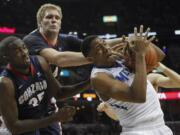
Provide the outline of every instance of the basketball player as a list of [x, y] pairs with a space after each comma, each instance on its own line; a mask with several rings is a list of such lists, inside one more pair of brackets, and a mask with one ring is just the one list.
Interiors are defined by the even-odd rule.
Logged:
[[[51, 68], [53, 72], [54, 77], [55, 77], [60, 80], [60, 72], [61, 68], [70, 67], [74, 67], [88, 64], [92, 63], [83, 57], [82, 53], [78, 52], [77, 48], [80, 48], [81, 40], [73, 36], [71, 36], [64, 34], [59, 34], [61, 27], [62, 13], [61, 8], [57, 5], [51, 4], [47, 3], [49, 4], [43, 4], [39, 9], [36, 16], [37, 18], [37, 24], [38, 28], [29, 34], [25, 37], [24, 38], [24, 42], [25, 42], [30, 53], [30, 54], [35, 55], [39, 55], [45, 58], [51, 66]], [[58, 135], [61, 129], [58, 127], [60, 123], [57, 123], [55, 128], [50, 126], [48, 131], [42, 131], [43, 133], [51, 131]], [[80, 93], [79, 89], [69, 90], [71, 89], [62, 92], [67, 95], [69, 97], [73, 96], [78, 93]], [[52, 112], [56, 110], [56, 104], [55, 98], [51, 99], [51, 104], [48, 113], [48, 115], [52, 114], [49, 112]], [[77, 78], [79, 79], [84, 78], [85, 74], [84, 72], [84, 76]], [[89, 78], [89, 75], [87, 75], [87, 78]], [[73, 79], [76, 80], [76, 78]]]
[[158, 87], [167, 88], [180, 88], [180, 75], [174, 71], [163, 64], [161, 63], [159, 63], [159, 68], [158, 66], [157, 71], [164, 74], [164, 75], [157, 73], [149, 73], [147, 77], [148, 79], [152, 84], [156, 90], [157, 91], [158, 91]]
[[130, 42], [130, 52], [134, 54], [135, 61], [128, 61], [133, 58], [129, 58], [133, 55], [128, 53], [129, 51], [125, 54], [124, 61], [117, 61], [111, 57], [111, 51], [109, 51], [108, 46], [104, 40], [100, 39], [96, 36], [90, 36], [86, 38], [83, 42], [82, 47], [82, 51], [85, 57], [93, 61], [95, 65], [92, 71], [91, 78], [92, 86], [96, 91], [102, 100], [110, 105], [114, 109], [120, 123], [122, 127], [122, 131], [121, 135], [172, 135], [172, 131], [166, 126], [163, 117], [163, 113], [161, 109], [157, 94], [149, 81], [147, 81], [146, 73], [145, 54], [149, 42], [147, 39], [147, 32], [145, 37], [142, 36], [143, 29], [141, 25], [140, 32], [140, 36], [137, 36], [137, 31], [136, 27], [133, 38]]
[[[48, 102], [50, 98], [54, 96], [57, 99], [62, 99], [63, 97], [62, 89], [74, 89], [78, 88], [83, 89], [87, 89], [89, 86], [88, 81], [87, 81], [71, 86], [62, 87], [56, 80], [53, 76], [46, 61], [42, 57], [38, 56], [29, 56], [28, 51], [23, 41], [16, 37], [12, 36], [3, 39], [0, 43], [0, 60], [8, 62], [7, 68], [2, 71], [0, 81], [0, 110], [6, 125], [12, 134], [21, 135], [45, 135], [40, 133], [39, 129], [46, 127], [49, 125], [59, 121], [62, 122], [69, 121], [75, 113], [75, 108], [71, 107], [64, 107], [60, 109], [55, 113], [50, 116], [45, 117], [48, 107]], [[49, 135], [54, 135], [54, 133], [49, 133]]]

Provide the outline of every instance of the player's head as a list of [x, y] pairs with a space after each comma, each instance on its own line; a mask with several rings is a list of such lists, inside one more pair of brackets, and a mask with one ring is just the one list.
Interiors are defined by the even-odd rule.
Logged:
[[14, 36], [10, 36], [4, 39], [0, 42], [0, 59], [1, 63], [4, 63], [5, 65], [5, 62], [9, 63], [14, 67], [19, 69], [23, 69], [28, 68], [30, 64], [30, 60], [28, 52], [28, 50], [25, 45], [23, 41], [19, 38]]
[[93, 63], [97, 66], [101, 67], [106, 66], [112, 66], [114, 63], [115, 62], [108, 44], [107, 44], [105, 40], [101, 39], [94, 35], [90, 36], [89, 36], [85, 38], [82, 44], [81, 49], [82, 52], [85, 57], [90, 60], [94, 62]]
[[48, 32], [52, 32], [59, 33], [59, 31], [61, 27], [62, 12], [61, 9], [58, 5], [54, 5], [54, 4], [47, 3], [47, 4], [42, 5], [39, 9], [36, 16], [37, 20], [37, 24], [39, 29], [41, 29], [39, 30], [46, 33]]

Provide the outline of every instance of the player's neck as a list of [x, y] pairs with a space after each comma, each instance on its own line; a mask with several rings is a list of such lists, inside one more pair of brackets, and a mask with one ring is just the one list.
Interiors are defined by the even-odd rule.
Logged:
[[13, 70], [22, 74], [27, 75], [31, 72], [30, 69], [30, 67], [25, 68], [21, 68], [17, 67], [14, 65], [8, 64], [7, 68]]
[[56, 33], [45, 33], [41, 32], [41, 34], [45, 40], [48, 44], [48, 45], [53, 46], [55, 46], [57, 43], [58, 38], [58, 34]]

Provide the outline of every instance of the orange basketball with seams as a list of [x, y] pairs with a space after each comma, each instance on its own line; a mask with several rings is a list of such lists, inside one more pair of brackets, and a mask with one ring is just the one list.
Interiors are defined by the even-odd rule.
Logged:
[[146, 62], [147, 72], [150, 72], [151, 71], [157, 66], [158, 62], [157, 57], [157, 53], [155, 49], [150, 45], [149, 47], [148, 45], [148, 47], [145, 58]]

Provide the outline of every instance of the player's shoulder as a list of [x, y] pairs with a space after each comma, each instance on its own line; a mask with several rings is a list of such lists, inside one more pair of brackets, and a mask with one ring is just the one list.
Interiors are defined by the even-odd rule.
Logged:
[[112, 78], [112, 74], [111, 71], [107, 70], [109, 69], [103, 68], [98, 68], [94, 67], [91, 72], [91, 79], [97, 79], [104, 78], [108, 76], [111, 76]]
[[26, 35], [23, 39], [23, 41], [26, 41], [24, 42], [28, 41], [32, 41], [41, 40], [42, 38], [42, 37], [39, 31], [37, 29], [33, 31]]
[[0, 76], [0, 87], [4, 87], [9, 86], [12, 82], [12, 81], [9, 77], [5, 76]]

